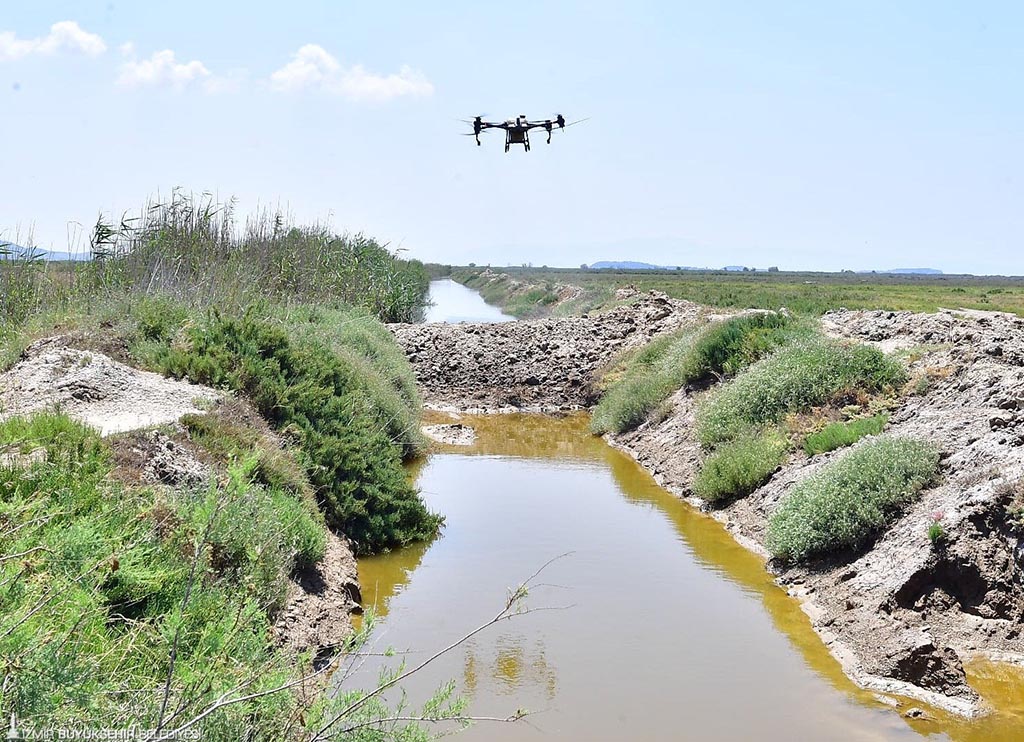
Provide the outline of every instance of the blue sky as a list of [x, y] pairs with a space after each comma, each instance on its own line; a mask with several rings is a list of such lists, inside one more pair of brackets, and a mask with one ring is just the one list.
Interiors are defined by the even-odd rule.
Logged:
[[[63, 250], [74, 223], [91, 224], [100, 210], [118, 214], [176, 186], [238, 197], [241, 211], [282, 203], [300, 220], [329, 218], [339, 230], [363, 230], [428, 261], [567, 265], [614, 258], [702, 266], [733, 264], [828, 270], [927, 266], [955, 272], [1024, 274], [1024, 7], [1017, 3], [907, 2], [534, 2], [354, 3], [344, 2], [6, 2], [0, 17], [0, 143], [5, 178], [0, 179], [0, 234]], [[548, 146], [536, 136], [532, 152], [505, 152], [497, 135], [478, 148], [456, 119], [476, 114], [550, 116], [591, 117]]]

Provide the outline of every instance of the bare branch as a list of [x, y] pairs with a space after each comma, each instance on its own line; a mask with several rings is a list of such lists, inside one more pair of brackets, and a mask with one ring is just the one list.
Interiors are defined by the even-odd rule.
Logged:
[[571, 554], [573, 552], [566, 552], [547, 561], [526, 580], [510, 593], [503, 608], [492, 618], [429, 657], [413, 668], [397, 675], [352, 703], [337, 713], [312, 737], [310, 742], [316, 742], [325, 738], [325, 734], [340, 721], [363, 706], [371, 700], [415, 673], [419, 672], [434, 661], [448, 653], [491, 626], [517, 615], [523, 615], [543, 609], [528, 609], [514, 614], [513, 609], [526, 597], [530, 583], [555, 561]]

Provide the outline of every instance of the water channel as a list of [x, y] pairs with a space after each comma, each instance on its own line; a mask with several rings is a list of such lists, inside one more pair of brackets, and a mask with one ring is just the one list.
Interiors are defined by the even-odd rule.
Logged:
[[[365, 605], [374, 606], [379, 619], [370, 646], [400, 650], [410, 666], [497, 614], [510, 590], [554, 558], [538, 577], [524, 605], [535, 610], [490, 628], [403, 683], [413, 703], [428, 698], [433, 690], [450, 679], [469, 701], [471, 714], [504, 717], [523, 707], [532, 715], [514, 724], [480, 722], [461, 735], [468, 740], [761, 740], [943, 740], [999, 742], [1024, 739], [1024, 677], [1015, 669], [986, 663], [970, 665], [970, 680], [999, 711], [970, 722], [924, 707], [930, 719], [906, 719], [902, 714], [913, 702], [894, 708], [847, 680], [796, 602], [773, 583], [760, 558], [739, 546], [718, 522], [664, 491], [632, 459], [589, 434], [586, 415], [559, 418], [523, 415], [463, 417], [480, 435], [474, 447], [443, 447], [412, 471], [428, 505], [446, 516], [446, 527], [435, 541], [360, 561], [360, 577]], [[367, 662], [352, 681], [371, 686], [380, 662], [395, 663], [393, 658]]]

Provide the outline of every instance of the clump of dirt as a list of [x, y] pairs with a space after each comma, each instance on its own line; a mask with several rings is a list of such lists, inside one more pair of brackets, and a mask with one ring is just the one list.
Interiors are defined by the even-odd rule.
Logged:
[[635, 296], [632, 302], [603, 313], [579, 317], [487, 324], [446, 324], [390, 325], [391, 329], [413, 365], [420, 388], [429, 406], [439, 409], [490, 411], [513, 408], [530, 411], [550, 411], [578, 409], [594, 401], [594, 373], [610, 361], [617, 352], [645, 343], [655, 335], [693, 321], [702, 311], [697, 304], [672, 299], [659, 291]]
[[346, 541], [334, 534], [328, 534], [327, 548], [322, 562], [293, 574], [284, 607], [279, 614], [274, 627], [274, 635], [278, 644], [297, 654], [311, 649], [316, 652], [318, 661], [323, 661], [337, 651], [353, 631], [349, 618], [352, 613], [360, 611], [361, 597], [358, 584], [356, 561]]
[[[868, 548], [807, 566], [779, 566], [778, 581], [801, 600], [817, 631], [855, 681], [867, 688], [913, 697], [967, 715], [977, 712], [980, 700], [966, 682], [962, 662], [976, 654], [1024, 662], [1020, 641], [1024, 623], [1024, 528], [1014, 508], [1024, 471], [1024, 319], [1002, 313], [946, 310], [933, 314], [869, 311], [839, 311], [826, 314], [821, 325], [830, 335], [863, 341], [906, 357], [914, 380], [890, 417], [888, 432], [934, 442], [942, 453], [943, 477]], [[699, 504], [690, 491], [702, 454], [693, 433], [695, 395], [682, 389], [669, 400], [667, 415], [610, 441], [631, 453], [664, 487]], [[762, 489], [714, 513], [745, 546], [765, 555], [764, 541], [766, 522], [793, 484], [814, 472], [843, 451], [809, 457], [798, 450]], [[944, 535], [934, 544], [928, 535], [929, 525], [940, 521]]]
[[68, 338], [52, 337], [37, 341], [27, 348], [18, 363], [0, 377], [0, 416], [6, 417], [50, 409], [59, 409], [73, 418], [98, 429], [104, 435], [174, 423], [184, 415], [199, 412], [223, 396], [209, 388], [165, 378], [157, 374], [132, 368], [101, 353], [85, 351], [68, 346]]
[[160, 430], [141, 430], [116, 436], [111, 441], [115, 466], [114, 474], [122, 481], [143, 483], [162, 484], [173, 487], [195, 487], [209, 481], [213, 474], [211, 467], [201, 460], [202, 454], [189, 444], [181, 441], [186, 437], [182, 430], [175, 439]]
[[426, 437], [435, 442], [447, 445], [462, 446], [469, 446], [473, 445], [477, 437], [474, 429], [470, 426], [458, 423], [452, 424], [436, 424], [423, 426], [422, 431]]

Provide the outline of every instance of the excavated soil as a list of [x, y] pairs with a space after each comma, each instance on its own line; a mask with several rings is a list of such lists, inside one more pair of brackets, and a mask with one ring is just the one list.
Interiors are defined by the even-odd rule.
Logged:
[[274, 626], [274, 632], [277, 642], [295, 654], [312, 649], [316, 655], [315, 661], [324, 661], [337, 651], [353, 631], [349, 618], [352, 613], [359, 612], [361, 598], [358, 581], [356, 561], [347, 541], [329, 532], [324, 559], [316, 565], [301, 570], [292, 576], [285, 604]]
[[593, 384], [595, 373], [621, 351], [644, 343], [657, 334], [695, 320], [702, 310], [697, 304], [671, 299], [660, 292], [632, 293], [630, 303], [604, 313], [578, 317], [489, 324], [402, 324], [389, 326], [413, 365], [419, 386], [429, 408], [471, 411], [496, 411], [504, 409], [543, 411], [578, 409], [594, 401]]
[[26, 349], [18, 363], [0, 377], [0, 416], [11, 416], [58, 408], [67, 415], [95, 428], [105, 435], [177, 422], [184, 415], [198, 413], [221, 398], [222, 394], [209, 388], [169, 379], [154, 373], [138, 370], [114, 360], [105, 354], [69, 347], [67, 337], [50, 337], [35, 342]]

